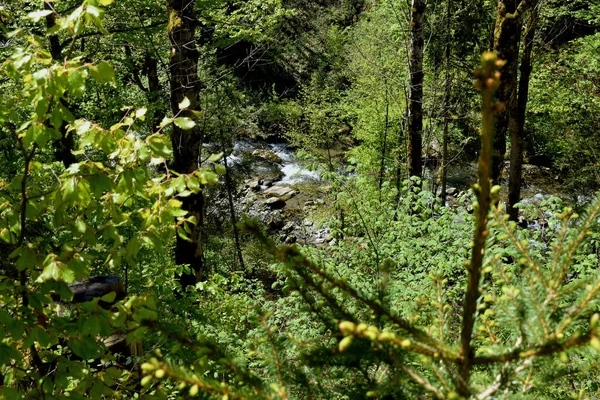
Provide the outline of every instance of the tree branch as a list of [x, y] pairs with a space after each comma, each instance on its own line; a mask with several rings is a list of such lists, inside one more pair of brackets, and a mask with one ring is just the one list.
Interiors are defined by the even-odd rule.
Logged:
[[[143, 30], [160, 26], [167, 24], [167, 21], [158, 21], [145, 26], [122, 28], [115, 28], [107, 30], [109, 34], [118, 33], [133, 32], [139, 30]], [[93, 31], [95, 32], [90, 32], [82, 34], [77, 36], [77, 39], [82, 39], [88, 37], [105, 35], [106, 34], [99, 31]], [[61, 49], [63, 49], [69, 45], [70, 45], [71, 39], [67, 40], [60, 45]]]

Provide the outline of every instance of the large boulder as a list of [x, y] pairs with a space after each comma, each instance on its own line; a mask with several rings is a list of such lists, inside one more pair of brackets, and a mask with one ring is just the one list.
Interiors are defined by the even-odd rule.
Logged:
[[276, 197], [284, 201], [288, 200], [295, 196], [297, 192], [289, 187], [283, 186], [272, 186], [263, 192], [265, 196], [270, 197]]
[[91, 301], [95, 298], [100, 298], [109, 293], [114, 292], [116, 293], [115, 301], [121, 300], [125, 298], [125, 290], [122, 279], [117, 276], [91, 276], [87, 281], [75, 282], [69, 285], [69, 287], [74, 296], [72, 302], [73, 303], [79, 303]]
[[280, 214], [276, 214], [274, 213], [268, 217], [266, 222], [269, 229], [275, 231], [279, 230], [283, 228], [285, 224], [285, 222]]
[[281, 209], [285, 207], [286, 203], [285, 201], [279, 198], [275, 197], [268, 198], [270, 199], [265, 200], [264, 204], [269, 208], [274, 210], [279, 209]]
[[282, 161], [281, 157], [269, 150], [265, 149], [256, 149], [251, 153], [253, 157], [257, 157], [270, 162], [272, 163], [276, 163], [278, 164], [282, 162]]

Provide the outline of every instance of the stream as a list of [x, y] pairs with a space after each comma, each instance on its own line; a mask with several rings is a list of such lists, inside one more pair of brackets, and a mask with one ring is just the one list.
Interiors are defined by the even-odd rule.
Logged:
[[280, 171], [279, 178], [271, 182], [280, 185], [293, 185], [301, 183], [321, 183], [320, 173], [318, 171], [309, 169], [306, 162], [298, 159], [288, 143], [283, 142], [269, 143], [254, 141], [245, 139], [234, 142], [233, 151], [227, 158], [228, 165], [235, 167], [244, 165], [248, 167], [251, 176], [257, 176], [272, 173], [276, 170]]
[[[242, 139], [235, 142], [231, 154], [225, 158], [229, 167], [247, 177], [242, 197], [238, 205], [240, 211], [257, 218], [267, 225], [272, 232], [286, 231], [282, 236], [282, 241], [295, 241], [299, 228], [303, 231], [304, 242], [321, 244], [328, 235], [328, 229], [316, 230], [317, 224], [307, 219], [312, 213], [326, 203], [330, 189], [322, 179], [320, 172], [309, 168], [309, 163], [298, 158], [293, 147], [284, 142], [269, 142], [247, 139]], [[565, 198], [560, 186], [548, 168], [524, 165], [523, 177], [522, 203], [537, 205], [554, 196]], [[447, 205], [451, 206], [461, 194], [465, 192], [476, 179], [476, 164], [473, 163], [449, 169]], [[529, 221], [522, 220], [521, 225], [533, 230], [543, 230], [548, 216], [542, 215]], [[503, 182], [501, 193], [503, 198], [507, 197], [507, 182]], [[579, 205], [589, 199], [581, 197], [576, 200]], [[426, 175], [435, 176], [436, 171], [427, 170]]]

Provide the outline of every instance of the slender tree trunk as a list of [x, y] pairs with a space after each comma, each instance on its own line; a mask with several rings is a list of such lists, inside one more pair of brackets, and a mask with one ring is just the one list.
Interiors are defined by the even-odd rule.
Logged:
[[235, 212], [235, 208], [233, 198], [233, 185], [232, 185], [230, 173], [227, 161], [227, 151], [224, 136], [221, 130], [221, 137], [223, 156], [224, 165], [226, 170], [225, 173], [225, 180], [227, 193], [231, 219], [232, 226], [239, 265], [241, 270], [245, 270], [245, 266], [240, 242], [239, 235], [239, 231], [237, 227], [237, 220]]
[[451, 0], [447, 0], [446, 17], [446, 37], [445, 60], [446, 67], [445, 76], [445, 82], [444, 105], [445, 108], [444, 119], [442, 153], [442, 165], [441, 188], [440, 198], [445, 206], [447, 187], [447, 170], [449, 161], [448, 152], [449, 130], [450, 104], [449, 106], [451, 92], [450, 71], [451, 41]]
[[520, 194], [522, 179], [524, 132], [525, 121], [528, 98], [530, 77], [532, 70], [532, 65], [531, 61], [534, 38], [535, 38], [538, 10], [537, 5], [538, 1], [533, 1], [532, 10], [528, 29], [524, 39], [524, 48], [521, 61], [520, 70], [520, 76], [518, 90], [518, 97], [515, 122], [515, 129], [511, 131], [510, 175], [509, 182], [509, 204], [508, 208], [509, 218], [514, 221], [518, 221], [518, 208], [514, 207], [520, 200]]
[[401, 196], [402, 182], [403, 176], [402, 171], [403, 163], [404, 159], [409, 158], [402, 151], [402, 149], [408, 150], [408, 146], [406, 138], [408, 114], [409, 114], [408, 107], [408, 93], [404, 90], [406, 108], [405, 109], [404, 118], [400, 118], [400, 130], [398, 138], [397, 170], [396, 171], [396, 188], [397, 190], [395, 202], [394, 221], [397, 221], [397, 216], [398, 208], [400, 204]]
[[[199, 110], [199, 98], [200, 90], [197, 69], [199, 54], [196, 44], [195, 28], [197, 23], [194, 13], [195, 0], [167, 0], [168, 25], [167, 31], [171, 46], [169, 61], [171, 98], [170, 102], [173, 113], [179, 113], [178, 105], [186, 97], [190, 102], [189, 110]], [[203, 239], [202, 235], [204, 211], [204, 194], [200, 193], [183, 198], [182, 208], [197, 218], [197, 224], [192, 227], [191, 242], [177, 236], [175, 252], [175, 260], [177, 265], [189, 265], [191, 269], [191, 274], [183, 274], [180, 278], [181, 283], [184, 288], [201, 280], [204, 273], [203, 268]], [[203, 137], [203, 131], [197, 125], [193, 130], [187, 131], [173, 125], [172, 140], [174, 155], [173, 170], [184, 174], [191, 173], [199, 167]], [[194, 118], [193, 114], [187, 110], [180, 115]]]
[[412, 0], [411, 37], [411, 41], [409, 57], [409, 68], [410, 74], [408, 130], [409, 137], [408, 148], [408, 175], [422, 177], [422, 156], [423, 110], [423, 80], [424, 76], [423, 65], [424, 39], [424, 20], [426, 8], [426, 0]]
[[521, 36], [523, 8], [527, 6], [527, 0], [499, 0], [494, 39], [494, 49], [500, 59], [504, 60], [506, 64], [502, 68], [499, 86], [496, 92], [496, 97], [499, 102], [503, 103], [504, 107], [496, 116], [495, 134], [493, 146], [492, 167], [492, 179], [495, 184], [500, 183], [506, 150], [506, 137], [511, 123], [510, 119], [514, 117], [517, 104], [517, 82], [519, 47]]
[[386, 108], [385, 115], [385, 123], [382, 143], [381, 160], [379, 182], [379, 191], [381, 192], [382, 187], [383, 183], [385, 166], [385, 158], [387, 150], [387, 140], [389, 125], [389, 106], [388, 89], [386, 83], [386, 93], [385, 104]]

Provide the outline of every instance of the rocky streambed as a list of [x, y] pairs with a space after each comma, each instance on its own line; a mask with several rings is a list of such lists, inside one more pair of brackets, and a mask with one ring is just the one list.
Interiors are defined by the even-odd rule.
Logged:
[[328, 207], [330, 201], [331, 187], [321, 180], [320, 171], [309, 168], [309, 163], [297, 158], [293, 149], [286, 142], [268, 143], [247, 140], [243, 140], [235, 143], [232, 153], [226, 158], [230, 168], [241, 169], [247, 177], [241, 188], [242, 192], [237, 205], [238, 211], [261, 221], [269, 230], [270, 236], [279, 238], [281, 242], [290, 244], [294, 243], [318, 245], [334, 244], [335, 240], [331, 234], [330, 228], [318, 221], [318, 214]]
[[[329, 227], [319, 221], [330, 208], [332, 187], [322, 180], [320, 171], [310, 168], [310, 163], [298, 158], [294, 150], [288, 143], [282, 142], [269, 143], [247, 139], [243, 139], [236, 142], [231, 153], [227, 158], [228, 167], [241, 171], [246, 178], [240, 186], [242, 192], [236, 205], [238, 211], [261, 221], [269, 230], [270, 235], [277, 238], [284, 243], [294, 243], [318, 245], [328, 245], [337, 243]], [[552, 196], [564, 197], [555, 177], [548, 168], [525, 165], [523, 175], [522, 203], [538, 205]], [[450, 168], [446, 203], [452, 207], [476, 179], [476, 164]], [[543, 214], [529, 220], [523, 220], [520, 225], [533, 229], [539, 229], [547, 224], [547, 215]], [[507, 197], [507, 175], [501, 193]]]

